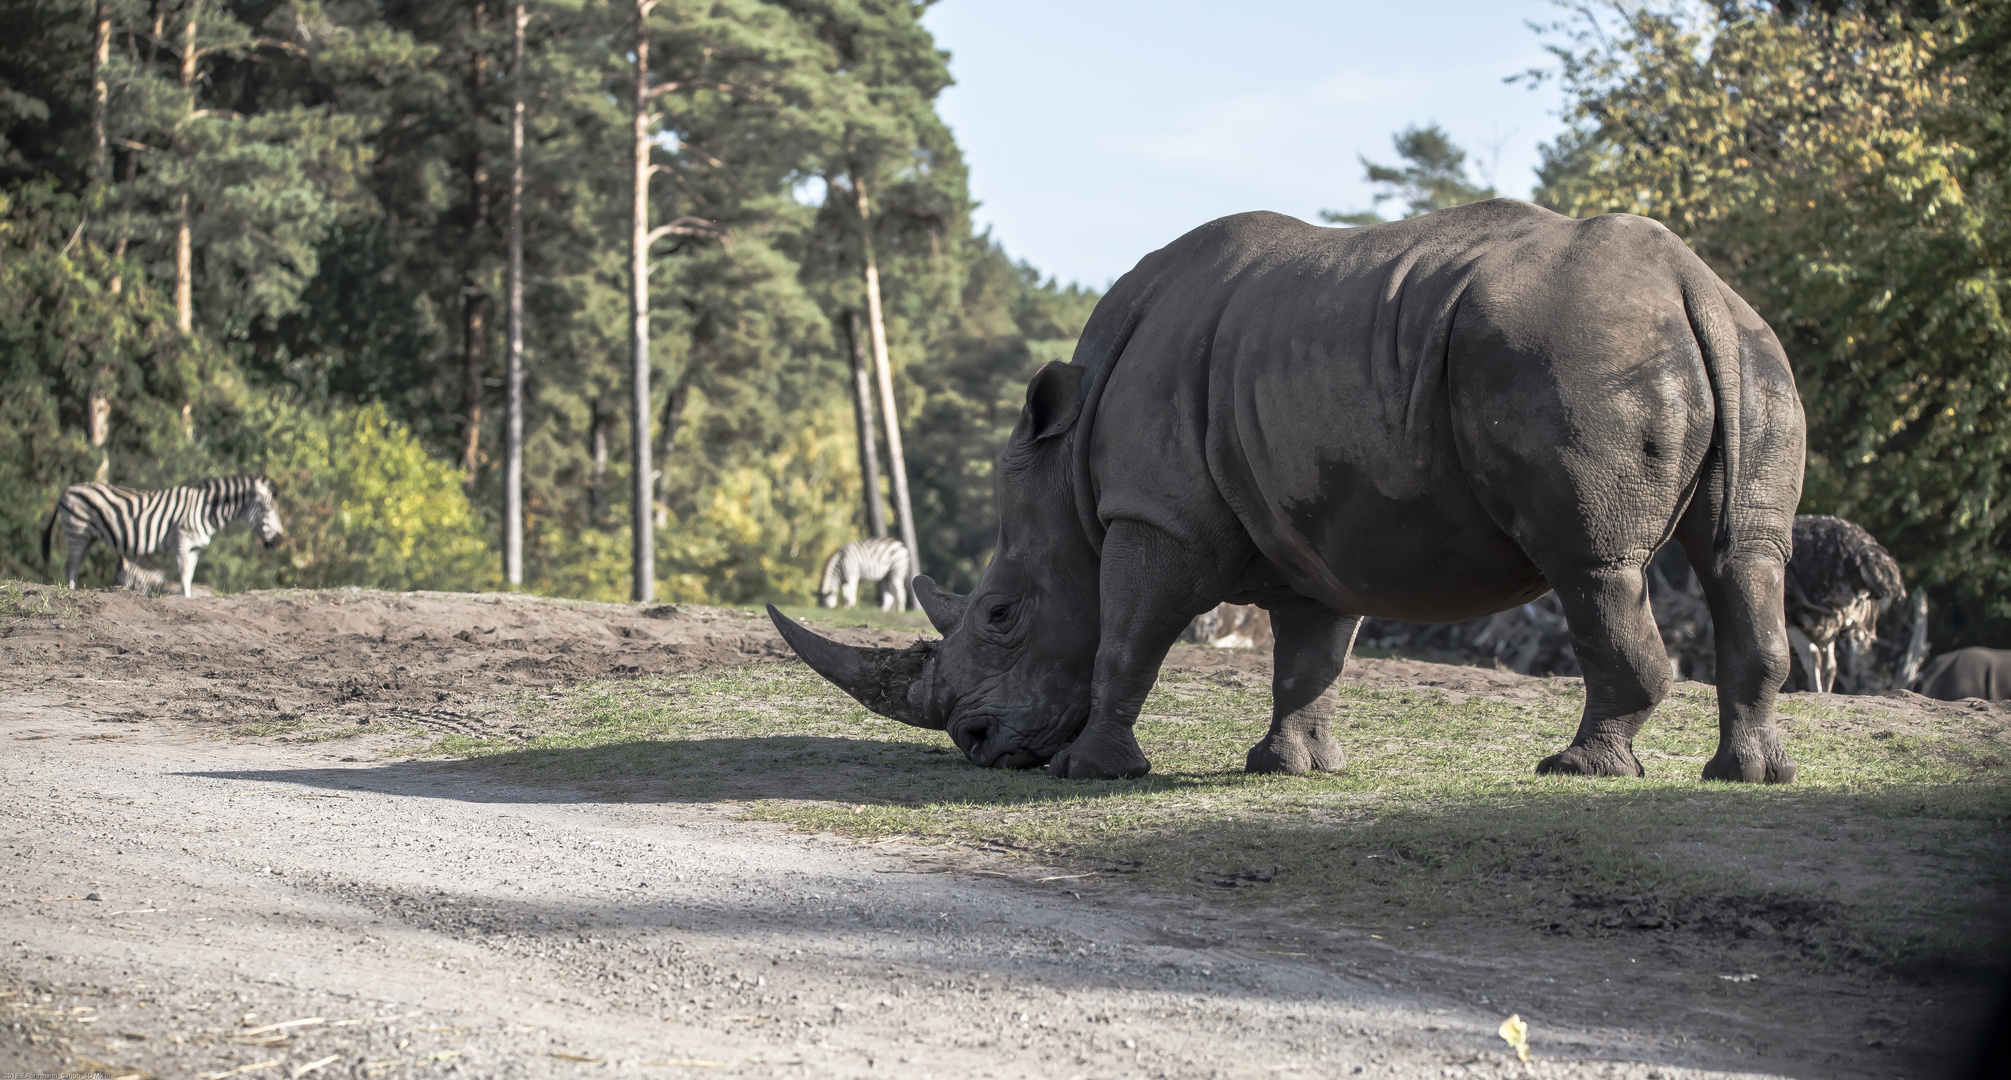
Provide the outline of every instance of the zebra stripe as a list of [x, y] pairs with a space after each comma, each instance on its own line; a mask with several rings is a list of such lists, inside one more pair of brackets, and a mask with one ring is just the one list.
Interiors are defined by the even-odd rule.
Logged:
[[836, 608], [842, 596], [845, 608], [856, 608], [858, 586], [861, 581], [879, 581], [882, 610], [905, 611], [912, 561], [907, 547], [898, 539], [882, 537], [852, 541], [839, 549], [826, 561], [820, 591], [820, 599], [824, 607]]
[[265, 477], [242, 475], [209, 480], [195, 486], [143, 492], [100, 483], [75, 484], [62, 493], [43, 535], [43, 559], [50, 561], [53, 535], [59, 524], [68, 542], [67, 583], [73, 589], [90, 543], [101, 539], [121, 554], [121, 581], [140, 581], [146, 576], [132, 567], [129, 560], [173, 548], [184, 594], [189, 596], [198, 552], [209, 544], [218, 529], [239, 518], [247, 519], [267, 547], [284, 535], [269, 482]]

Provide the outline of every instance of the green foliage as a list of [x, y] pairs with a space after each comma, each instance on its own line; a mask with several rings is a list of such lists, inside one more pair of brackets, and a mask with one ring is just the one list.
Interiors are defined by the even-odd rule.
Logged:
[[1024, 263], [1014, 264], [997, 244], [985, 242], [969, 264], [961, 292], [961, 316], [931, 348], [932, 363], [911, 365], [905, 373], [919, 391], [920, 406], [907, 421], [909, 459], [922, 557], [929, 575], [952, 591], [969, 591], [983, 572], [996, 541], [995, 463], [1022, 408], [1026, 382], [1043, 362], [1069, 359], [1098, 295], [1076, 286], [1063, 288]]
[[39, 554], [43, 530], [59, 493], [71, 483], [92, 479], [101, 456], [86, 439], [88, 400], [95, 392], [114, 401], [112, 440], [102, 451], [120, 476], [128, 462], [181, 463], [188, 458], [173, 404], [187, 399], [204, 364], [215, 360], [198, 341], [185, 341], [172, 331], [173, 314], [139, 282], [114, 293], [108, 282], [115, 269], [108, 254], [85, 234], [88, 217], [79, 198], [61, 194], [51, 182], [38, 182], [0, 193], [0, 334], [0, 576], [51, 581], [61, 564], [45, 575]]
[[[1495, 189], [1474, 184], [1466, 174], [1466, 151], [1454, 144], [1448, 134], [1435, 124], [1420, 128], [1413, 124], [1392, 137], [1393, 145], [1404, 166], [1377, 165], [1361, 157], [1368, 181], [1383, 188], [1371, 199], [1376, 206], [1394, 199], [1403, 202], [1406, 219], [1459, 205], [1497, 197]], [[1344, 212], [1321, 210], [1320, 218], [1331, 223], [1355, 226], [1381, 223], [1385, 220], [1376, 210]]]
[[[153, 489], [241, 471], [264, 471], [273, 478], [288, 536], [280, 553], [259, 552], [247, 529], [222, 532], [199, 564], [198, 581], [221, 589], [362, 584], [391, 588], [473, 589], [495, 584], [484, 522], [470, 505], [450, 467], [437, 460], [379, 405], [311, 410], [290, 403], [287, 395], [249, 390], [233, 366], [201, 337], [186, 338], [173, 330], [173, 314], [139, 282], [114, 293], [106, 283], [110, 264], [102, 249], [85, 239], [81, 206], [43, 182], [0, 195], [0, 293], [17, 301], [0, 307], [0, 386], [0, 538], [0, 572], [22, 579], [52, 581], [62, 572], [60, 541], [48, 566], [39, 563], [40, 537], [62, 488], [93, 476], [97, 456], [84, 437], [81, 419], [90, 393], [105, 393], [113, 403], [113, 441], [105, 448], [113, 483]], [[101, 557], [86, 583], [108, 584], [112, 562]], [[190, 420], [185, 428], [177, 402], [190, 404]], [[58, 239], [72, 221], [70, 239]]]
[[1865, 525], [1901, 560], [1910, 582], [1927, 586], [1936, 604], [1936, 645], [2011, 644], [2011, 275], [2011, 129], [2005, 79], [2004, 12], [1995, 4], [1961, 3], [1930, 20], [1880, 5], [1824, 10], [1729, 4], [1710, 12], [1616, 4], [1599, 26], [1582, 21], [1555, 50], [1576, 128], [1548, 153], [1538, 201], [1573, 216], [1622, 210], [1658, 218], [1683, 237], [1775, 327], [1794, 362], [1811, 429], [1803, 511], [1840, 515]]
[[[281, 553], [254, 551], [232, 530], [211, 549], [198, 578], [221, 587], [354, 583], [391, 587], [486, 588], [499, 506], [506, 124], [511, 97], [526, 96], [526, 585], [544, 593], [615, 599], [627, 591], [627, 462], [634, 437], [653, 441], [659, 573], [667, 599], [804, 599], [828, 550], [864, 532], [841, 321], [862, 303], [861, 235], [851, 185], [866, 184], [925, 560], [966, 586], [982, 566], [996, 528], [989, 469], [1035, 357], [1066, 356], [1095, 295], [1047, 284], [970, 232], [967, 181], [958, 147], [933, 107], [950, 76], [914, 5], [893, 0], [660, 2], [649, 18], [654, 79], [651, 222], [685, 225], [651, 250], [652, 401], [647, 431], [628, 426], [627, 236], [633, 7], [544, 0], [531, 4], [525, 70], [512, 70], [508, 6], [444, 0], [385, 6], [227, 0], [192, 8], [109, 0], [108, 170], [94, 170], [91, 39], [96, 0], [0, 0], [10, 37], [0, 41], [0, 183], [12, 183], [10, 243], [31, 256], [0, 268], [0, 332], [8, 343], [0, 438], [1, 570], [40, 577], [38, 521], [63, 485], [90, 478], [98, 462], [81, 433], [90, 394], [112, 400], [111, 480], [144, 487], [240, 470], [273, 472], [292, 534]], [[194, 334], [173, 331], [174, 236], [185, 197], [193, 240]], [[459, 460], [473, 429], [476, 464], [465, 496], [425, 462]], [[180, 41], [188, 11], [197, 13], [196, 79], [181, 88]], [[435, 544], [410, 527], [416, 513], [440, 533]]]
[[278, 587], [319, 588], [359, 584], [388, 590], [491, 590], [499, 584], [498, 566], [489, 548], [486, 521], [471, 507], [454, 466], [432, 455], [381, 403], [323, 411], [302, 409], [277, 398], [259, 397], [239, 420], [241, 434], [273, 483], [287, 533], [281, 558], [262, 556], [249, 530], [231, 530], [217, 540], [203, 565], [214, 563], [208, 581], [223, 591]]

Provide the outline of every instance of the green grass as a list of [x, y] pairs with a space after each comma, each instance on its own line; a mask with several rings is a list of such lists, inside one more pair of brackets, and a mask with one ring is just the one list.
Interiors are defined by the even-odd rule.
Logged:
[[19, 581], [0, 581], [0, 618], [76, 617], [74, 603], [56, 604], [60, 587]]
[[[827, 609], [812, 605], [776, 605], [784, 614], [799, 622], [842, 627], [860, 626], [911, 632], [931, 637], [938, 637], [924, 613], [912, 607], [904, 612], [888, 612], [877, 609], [877, 592], [868, 603], [863, 585], [861, 603], [858, 609]], [[765, 605], [736, 609], [752, 612], [766, 618]]]
[[2003, 734], [1990, 720], [1891, 718], [1872, 705], [1839, 707], [1786, 698], [1782, 718], [1801, 772], [1792, 786], [1702, 784], [1698, 772], [1716, 744], [1717, 715], [1709, 687], [1680, 686], [1637, 742], [1646, 780], [1537, 778], [1533, 762], [1569, 742], [1583, 701], [1575, 680], [1545, 681], [1525, 700], [1345, 686], [1336, 734], [1352, 757], [1344, 771], [1305, 777], [1254, 777], [1240, 771], [1244, 753], [1268, 723], [1268, 683], [1244, 675], [1168, 671], [1147, 701], [1137, 732], [1154, 770], [1140, 781], [1062, 782], [1041, 774], [975, 770], [942, 736], [874, 717], [797, 663], [666, 678], [596, 683], [521, 701], [518, 739], [446, 738], [429, 748], [525, 780], [582, 783], [622, 800], [743, 801], [752, 816], [857, 837], [984, 845], [1152, 887], [1193, 890], [1401, 936], [1426, 925], [1516, 936], [1692, 933], [1685, 941], [1774, 946], [1819, 965], [1934, 966], [1999, 942], [2011, 844], [2011, 777]]

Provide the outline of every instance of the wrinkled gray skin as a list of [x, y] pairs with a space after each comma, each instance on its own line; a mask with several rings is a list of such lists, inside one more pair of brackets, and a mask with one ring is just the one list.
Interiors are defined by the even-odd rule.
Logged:
[[947, 732], [972, 762], [1085, 778], [1142, 776], [1149, 768], [1132, 728], [1164, 656], [1190, 618], [1225, 600], [1267, 607], [1276, 629], [1273, 725], [1246, 758], [1250, 772], [1338, 769], [1345, 756], [1328, 732], [1339, 678], [1361, 617], [1447, 623], [1509, 609], [1556, 588], [1585, 674], [1588, 701], [1574, 742], [1537, 765], [1540, 773], [1641, 776], [1630, 741], [1670, 687], [1671, 671], [1648, 606], [1644, 564], [1673, 534], [1702, 580], [1717, 631], [1721, 740], [1705, 779], [1787, 782], [1795, 772], [1771, 718], [1789, 660], [1781, 605], [1803, 464], [1804, 419], [1788, 365], [1770, 328], [1662, 225], [1625, 214], [1575, 221], [1514, 200], [1495, 200], [1365, 229], [1326, 229], [1267, 212], [1218, 219], [1147, 257], [1098, 304], [1071, 364], [1049, 363], [1031, 380], [1023, 413], [999, 461], [1000, 530], [995, 558], [969, 597], [950, 596], [917, 577], [916, 595], [945, 638], [902, 650], [857, 650], [829, 642], [774, 613], [777, 624], [808, 663], [882, 715]]

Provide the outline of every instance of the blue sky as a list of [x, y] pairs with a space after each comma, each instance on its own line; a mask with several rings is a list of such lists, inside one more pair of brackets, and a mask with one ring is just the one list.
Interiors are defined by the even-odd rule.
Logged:
[[1406, 3], [1291, 0], [1229, 4], [1166, 0], [942, 0], [924, 16], [958, 79], [939, 105], [967, 156], [980, 229], [989, 224], [1011, 255], [1067, 281], [1102, 287], [1146, 254], [1196, 225], [1225, 214], [1265, 208], [1316, 221], [1319, 209], [1365, 209], [1371, 197], [1358, 156], [1394, 163], [1389, 137], [1407, 124], [1438, 121], [1470, 154], [1471, 173], [1507, 194], [1527, 197], [1540, 144], [1560, 131], [1558, 90], [1505, 84], [1502, 78], [1548, 62], [1542, 39], [1526, 22], [1554, 23], [1564, 11], [1547, 0], [1410, 0]]

